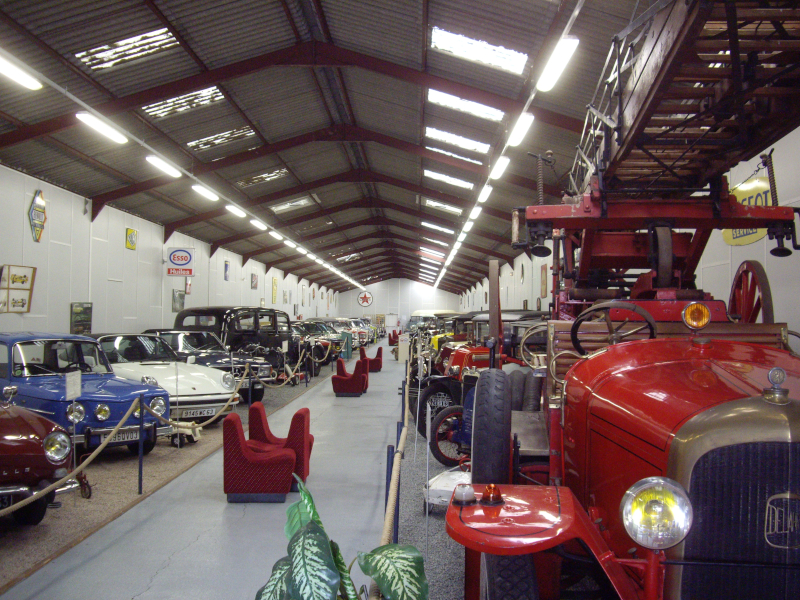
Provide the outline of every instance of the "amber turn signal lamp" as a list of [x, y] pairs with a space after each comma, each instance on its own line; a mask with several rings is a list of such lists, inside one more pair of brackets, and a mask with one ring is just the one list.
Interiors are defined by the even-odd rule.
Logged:
[[480, 503], [487, 506], [495, 506], [503, 503], [503, 499], [499, 487], [494, 484], [488, 484], [485, 489], [481, 498]]
[[702, 329], [709, 323], [711, 318], [710, 311], [707, 306], [701, 303], [695, 302], [686, 306], [683, 311], [683, 322], [690, 328], [696, 330]]

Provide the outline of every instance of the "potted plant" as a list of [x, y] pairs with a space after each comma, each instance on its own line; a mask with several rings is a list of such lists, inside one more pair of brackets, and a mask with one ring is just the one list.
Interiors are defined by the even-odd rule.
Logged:
[[[311, 495], [303, 482], [297, 479], [301, 499], [288, 507], [285, 533], [288, 540], [288, 555], [278, 560], [273, 567], [269, 581], [256, 593], [255, 600], [366, 600], [366, 596], [357, 591], [350, 575], [350, 569], [356, 558], [348, 566], [337, 544], [329, 538], [325, 531]], [[361, 570], [375, 581], [384, 597], [390, 600], [428, 600], [428, 583], [424, 572], [423, 557], [415, 547], [388, 543], [367, 553], [359, 552], [357, 558]]]

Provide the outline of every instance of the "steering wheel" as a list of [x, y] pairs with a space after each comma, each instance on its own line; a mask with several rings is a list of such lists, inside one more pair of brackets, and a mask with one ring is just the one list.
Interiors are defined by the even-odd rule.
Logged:
[[[607, 343], [611, 345], [622, 342], [628, 337], [646, 328], [649, 328], [649, 339], [656, 338], [656, 323], [652, 316], [643, 308], [635, 304], [615, 301], [597, 304], [583, 311], [573, 323], [570, 334], [573, 346], [582, 356], [588, 353], [581, 345], [578, 334], [581, 325], [597, 313], [604, 313], [603, 317], [608, 329]], [[628, 323], [628, 318], [615, 328], [610, 316], [611, 309], [619, 309], [631, 311], [639, 315], [645, 319], [646, 323], [628, 331], [621, 332], [622, 327]]]
[[92, 367], [85, 362], [81, 362], [75, 361], [77, 362], [71, 362], [64, 367], [64, 370], [66, 370], [75, 365], [81, 372], [92, 372]]

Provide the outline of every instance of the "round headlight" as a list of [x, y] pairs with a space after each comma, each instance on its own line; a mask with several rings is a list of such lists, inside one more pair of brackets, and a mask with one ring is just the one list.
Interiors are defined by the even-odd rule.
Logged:
[[156, 378], [148, 375], [144, 375], [141, 379], [141, 383], [148, 385], [158, 386], [158, 382], [157, 382]]
[[45, 437], [43, 441], [43, 447], [46, 458], [52, 463], [60, 463], [68, 456], [71, 450], [71, 442], [69, 436], [62, 432], [52, 432]]
[[452, 376], [458, 376], [460, 372], [460, 367], [458, 364], [448, 368], [448, 374]]
[[653, 550], [663, 550], [674, 546], [683, 540], [691, 528], [693, 512], [689, 498], [682, 486], [674, 480], [663, 477], [649, 477], [639, 481], [628, 489], [623, 497], [620, 508], [621, 517], [627, 533], [636, 543]]
[[166, 410], [166, 403], [163, 397], [159, 396], [154, 398], [150, 402], [150, 407], [156, 414], [160, 416], [164, 414]]
[[223, 374], [221, 382], [224, 387], [229, 390], [233, 390], [235, 386], [235, 382], [234, 378], [232, 374], [227, 372]]
[[70, 403], [66, 409], [66, 414], [69, 421], [73, 423], [78, 423], [85, 418], [85, 409], [82, 404], [78, 403]]
[[710, 321], [711, 316], [709, 308], [705, 305], [699, 302], [695, 302], [687, 305], [683, 310], [682, 317], [685, 324], [690, 328], [696, 330], [704, 328]]
[[94, 411], [96, 418], [100, 421], [105, 421], [109, 418], [111, 413], [110, 408], [107, 404], [102, 403], [97, 405]]

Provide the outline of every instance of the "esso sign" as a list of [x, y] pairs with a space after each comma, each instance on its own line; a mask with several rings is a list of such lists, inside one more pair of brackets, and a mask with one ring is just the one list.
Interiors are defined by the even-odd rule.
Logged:
[[189, 277], [193, 276], [193, 258], [194, 248], [168, 248], [168, 252], [166, 264], [168, 276], [178, 276]]

